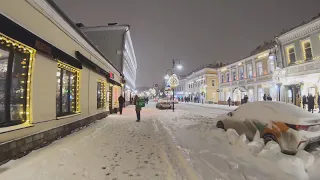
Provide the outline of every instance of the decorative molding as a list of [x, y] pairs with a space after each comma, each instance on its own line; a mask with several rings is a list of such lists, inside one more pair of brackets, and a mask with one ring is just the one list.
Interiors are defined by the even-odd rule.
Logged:
[[304, 37], [313, 33], [320, 30], [320, 18], [319, 18], [306, 24], [296, 28], [282, 35], [280, 35], [278, 39], [284, 44], [289, 42], [293, 41], [302, 37]]
[[25, 0], [41, 13], [58, 27], [67, 35], [83, 48], [93, 56], [100, 62], [98, 63], [94, 61], [95, 60], [90, 59], [93, 63], [100, 64], [104, 65], [104, 67], [100, 67], [106, 71], [111, 71], [118, 75], [119, 79], [120, 78], [120, 74], [119, 73], [112, 65], [108, 63], [106, 59], [102, 56], [83, 38], [63, 19], [46, 1], [42, 0]]

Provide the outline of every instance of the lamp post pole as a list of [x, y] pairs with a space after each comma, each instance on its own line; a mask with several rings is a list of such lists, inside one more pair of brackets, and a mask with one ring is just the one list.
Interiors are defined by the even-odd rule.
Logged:
[[[175, 109], [175, 103], [174, 101], [175, 97], [175, 93], [174, 95], [175, 91], [175, 87], [172, 88], [173, 94], [173, 113]], [[174, 75], [175, 65], [175, 59], [173, 59], [172, 64], [173, 62], [173, 67], [172, 71]]]

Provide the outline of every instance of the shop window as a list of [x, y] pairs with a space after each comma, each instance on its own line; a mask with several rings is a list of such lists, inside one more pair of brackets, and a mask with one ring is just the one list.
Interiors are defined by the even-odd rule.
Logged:
[[212, 80], [212, 86], [215, 87], [215, 80]]
[[241, 81], [243, 78], [244, 80], [244, 68], [243, 67], [239, 67], [239, 72]]
[[102, 80], [98, 80], [97, 85], [97, 107], [98, 109], [103, 108], [107, 107], [106, 106], [106, 82]]
[[252, 64], [248, 64], [247, 67], [248, 78], [251, 79], [253, 75], [253, 73]]
[[69, 65], [59, 61], [58, 62], [57, 77], [56, 108], [56, 113], [57, 117], [62, 116], [78, 113], [80, 112], [79, 101], [79, 91], [80, 71], [77, 69]]
[[34, 58], [35, 50], [25, 46], [22, 44], [0, 34], [0, 97], [0, 127], [9, 126], [18, 124], [23, 123], [30, 120], [30, 83], [31, 69], [32, 59]]
[[287, 54], [288, 64], [294, 64], [296, 61], [295, 50], [293, 45], [290, 46], [286, 48]]
[[258, 62], [256, 66], [257, 66], [257, 71], [259, 76], [262, 76], [263, 74], [263, 67], [262, 62]]
[[302, 42], [304, 56], [304, 60], [312, 60], [313, 58], [312, 49], [310, 40], [307, 40]]
[[225, 75], [221, 74], [221, 83], [224, 83], [224, 76]]

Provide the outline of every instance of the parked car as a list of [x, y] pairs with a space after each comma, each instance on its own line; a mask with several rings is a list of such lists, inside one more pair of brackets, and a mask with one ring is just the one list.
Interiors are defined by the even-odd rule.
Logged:
[[265, 101], [261, 102], [253, 102], [242, 105], [234, 111], [218, 116], [216, 126], [226, 130], [233, 127], [240, 135], [245, 134], [249, 140], [252, 140], [257, 130], [260, 131], [260, 135], [264, 139], [266, 144], [270, 140], [277, 142], [280, 146], [283, 152], [290, 153], [296, 153], [298, 150], [305, 149], [306, 146], [320, 141], [320, 115], [308, 112], [303, 109], [291, 104], [280, 102]]
[[160, 102], [156, 104], [156, 108], [161, 109], [171, 109], [172, 106], [171, 105], [169, 102]]

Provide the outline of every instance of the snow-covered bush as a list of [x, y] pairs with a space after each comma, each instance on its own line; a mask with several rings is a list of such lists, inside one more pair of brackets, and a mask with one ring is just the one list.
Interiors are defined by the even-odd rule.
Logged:
[[235, 129], [228, 129], [226, 133], [227, 135], [228, 140], [230, 144], [235, 145], [237, 142], [239, 138], [239, 134], [237, 133]]
[[283, 171], [295, 177], [300, 180], [307, 180], [309, 179], [308, 175], [305, 170], [304, 162], [299, 158], [294, 156], [279, 156], [278, 165], [282, 171]]
[[306, 169], [310, 167], [314, 164], [315, 160], [315, 157], [311, 154], [305, 151], [305, 150], [301, 150], [297, 152], [296, 157], [300, 158], [303, 162]]

